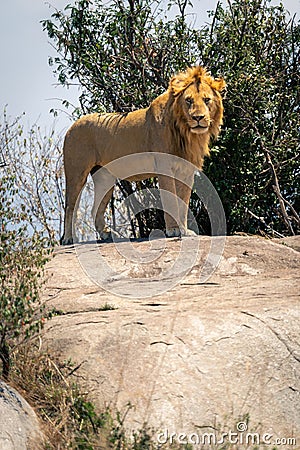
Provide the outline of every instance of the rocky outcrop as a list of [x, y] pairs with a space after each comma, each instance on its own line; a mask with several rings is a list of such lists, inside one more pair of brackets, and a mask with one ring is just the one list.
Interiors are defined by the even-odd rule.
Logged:
[[[92, 243], [76, 247], [59, 248], [47, 268], [49, 277], [44, 295], [48, 303], [60, 310], [60, 315], [52, 319], [46, 327], [43, 342], [63, 360], [70, 358], [77, 364], [73, 375], [89, 393], [99, 409], [109, 405], [124, 412], [129, 402], [133, 406], [126, 415], [125, 424], [128, 430], [141, 428], [145, 424], [163, 432], [157, 439], [165, 440], [166, 433], [175, 433], [174, 440], [178, 439], [179, 433], [192, 434], [212, 433], [219, 439], [228, 431], [237, 432], [240, 439], [248, 432], [258, 433], [260, 441], [267, 434], [268, 444], [276, 444], [276, 439], [287, 439], [285, 448], [298, 448], [292, 439], [300, 441], [300, 329], [299, 288], [300, 270], [299, 237], [279, 241], [247, 236], [226, 237], [225, 247], [218, 256], [210, 237], [188, 237], [181, 241], [174, 239], [145, 242], [101, 244], [98, 248]], [[173, 264], [183, 250], [185, 264]], [[145, 282], [149, 288], [150, 297], [143, 295]], [[212, 266], [219, 261], [218, 267], [213, 273]], [[155, 252], [155, 258], [145, 260]], [[161, 292], [156, 290], [160, 282]], [[114, 268], [110, 273], [107, 266]]]
[[0, 380], [0, 450], [38, 450], [42, 448], [43, 436], [39, 426], [39, 423], [34, 411], [21, 395], [14, 389], [9, 386], [4, 382]]

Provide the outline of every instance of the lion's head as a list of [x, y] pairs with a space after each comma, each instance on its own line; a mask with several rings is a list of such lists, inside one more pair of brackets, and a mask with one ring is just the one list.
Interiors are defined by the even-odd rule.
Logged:
[[184, 156], [201, 168], [204, 156], [209, 154], [209, 144], [210, 138], [217, 138], [223, 118], [223, 110], [222, 95], [226, 85], [224, 80], [220, 78], [215, 79], [203, 68], [198, 66], [188, 69], [184, 72], [178, 74], [171, 79], [168, 90], [169, 94], [169, 124], [173, 139], [177, 142], [177, 154], [184, 152]]

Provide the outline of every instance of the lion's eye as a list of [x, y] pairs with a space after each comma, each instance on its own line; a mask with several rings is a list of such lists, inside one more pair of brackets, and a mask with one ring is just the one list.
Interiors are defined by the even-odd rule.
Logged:
[[187, 97], [185, 100], [188, 106], [190, 107], [193, 103], [193, 102], [192, 98]]
[[211, 98], [205, 98], [203, 99], [205, 104], [207, 105], [211, 102]]

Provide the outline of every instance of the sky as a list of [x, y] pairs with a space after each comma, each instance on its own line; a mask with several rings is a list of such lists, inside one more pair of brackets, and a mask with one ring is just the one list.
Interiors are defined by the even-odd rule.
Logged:
[[[53, 108], [63, 109], [59, 99], [67, 99], [73, 104], [77, 104], [78, 90], [75, 86], [69, 89], [57, 85], [56, 79], [48, 62], [49, 56], [55, 56], [55, 52], [50, 43], [46, 33], [42, 29], [40, 21], [49, 18], [54, 8], [61, 9], [68, 4], [73, 4], [75, 0], [49, 0], [49, 3], [42, 0], [2, 0], [0, 8], [0, 118], [5, 107], [9, 116], [13, 118], [26, 112], [22, 120], [25, 126], [29, 127], [36, 122], [43, 129], [51, 129], [54, 122], [54, 116], [48, 112]], [[215, 8], [217, 0], [193, 0], [194, 12], [203, 23], [208, 20], [206, 12]], [[70, 119], [66, 113], [60, 112], [54, 128], [63, 133], [71, 124]], [[287, 10], [300, 16], [300, 0], [282, 0]], [[280, 3], [275, 0], [273, 3]]]

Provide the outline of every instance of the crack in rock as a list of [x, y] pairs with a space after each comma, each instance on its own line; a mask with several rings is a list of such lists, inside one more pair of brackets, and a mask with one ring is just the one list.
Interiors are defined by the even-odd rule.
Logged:
[[264, 324], [276, 337], [285, 347], [290, 355], [291, 356], [298, 362], [300, 363], [300, 358], [299, 356], [295, 354], [295, 350], [291, 348], [291, 347], [287, 341], [286, 339], [285, 339], [275, 330], [267, 323], [264, 320], [257, 316], [253, 314], [246, 311], [241, 311], [241, 313], [249, 316], [254, 318]]

